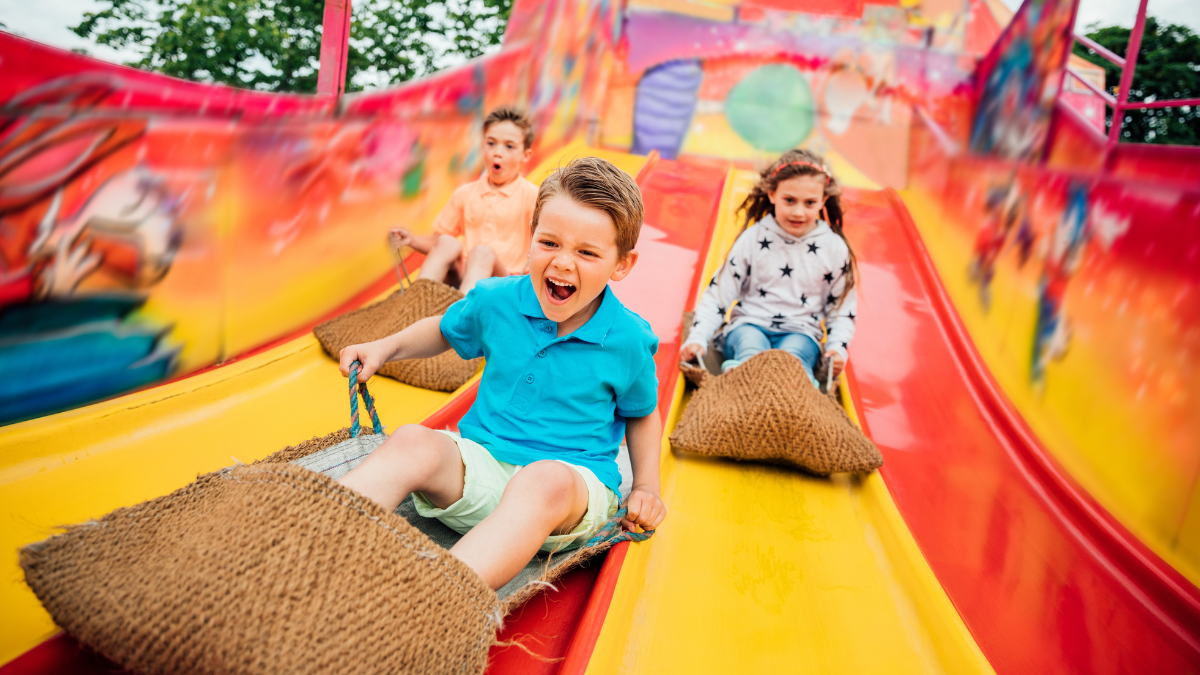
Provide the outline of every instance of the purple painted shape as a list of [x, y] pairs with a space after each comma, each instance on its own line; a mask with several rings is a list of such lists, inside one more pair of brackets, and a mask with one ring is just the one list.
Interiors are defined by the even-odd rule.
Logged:
[[632, 153], [645, 156], [652, 150], [657, 150], [664, 159], [676, 159], [689, 127], [697, 100], [697, 94], [703, 78], [703, 70], [699, 61], [695, 60], [671, 61], [647, 71], [638, 84], [634, 115], [634, 139]]

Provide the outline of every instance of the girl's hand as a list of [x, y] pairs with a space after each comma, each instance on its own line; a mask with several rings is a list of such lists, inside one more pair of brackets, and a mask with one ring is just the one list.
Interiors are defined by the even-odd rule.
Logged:
[[691, 362], [699, 362], [706, 350], [699, 344], [692, 343], [683, 346], [680, 352], [680, 362], [685, 364]]
[[348, 378], [350, 374], [350, 366], [355, 361], [361, 362], [358, 372], [357, 381], [364, 383], [385, 363], [390, 355], [385, 353], [386, 348], [377, 341], [347, 347], [341, 350], [339, 367], [342, 375]]
[[845, 365], [845, 359], [840, 352], [833, 351], [829, 351], [825, 353], [825, 355], [829, 362], [829, 367], [832, 368], [832, 378], [834, 379], [838, 378], [844, 369]]
[[625, 503], [627, 510], [626, 517], [620, 522], [627, 531], [635, 531], [635, 527], [639, 526], [644, 530], [653, 530], [664, 520], [666, 513], [665, 506], [658, 494], [648, 487], [635, 485]]

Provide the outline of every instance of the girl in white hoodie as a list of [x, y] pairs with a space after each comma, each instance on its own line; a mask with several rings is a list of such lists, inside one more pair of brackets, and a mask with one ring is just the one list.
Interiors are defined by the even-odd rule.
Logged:
[[779, 348], [801, 359], [815, 386], [813, 371], [823, 351], [836, 378], [846, 364], [848, 347], [856, 327], [856, 259], [843, 233], [841, 190], [820, 156], [805, 150], [788, 151], [761, 173], [759, 181], [738, 210], [746, 213], [746, 227], [735, 242], [724, 265], [717, 271], [697, 307], [689, 335], [680, 352], [681, 362], [693, 361], [702, 356], [719, 328], [716, 343], [724, 354], [723, 373], [762, 351]]

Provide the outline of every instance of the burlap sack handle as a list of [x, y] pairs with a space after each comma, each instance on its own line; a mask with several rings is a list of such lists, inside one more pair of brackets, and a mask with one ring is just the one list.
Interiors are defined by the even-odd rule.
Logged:
[[681, 372], [687, 380], [698, 388], [703, 387], [708, 381], [710, 374], [703, 364], [697, 365], [692, 365], [689, 363], [681, 363], [680, 368]]
[[[396, 270], [399, 288], [402, 295], [408, 287], [411, 287], [413, 282], [410, 278], [400, 250], [389, 246], [395, 262], [397, 266]], [[401, 269], [403, 269], [403, 277], [401, 277]], [[407, 286], [404, 284], [407, 280]]]
[[656, 530], [649, 530], [642, 532], [627, 531], [622, 528], [620, 523], [627, 513], [627, 508], [622, 506], [610, 520], [594, 535], [588, 541], [582, 548], [587, 548], [604, 543], [615, 545], [624, 541], [635, 541], [639, 542], [647, 540], [654, 534]]
[[373, 399], [368, 390], [366, 384], [357, 382], [359, 368], [362, 364], [356, 360], [350, 365], [349, 386], [351, 417], [351, 438], [357, 437], [360, 433], [360, 427], [358, 409], [358, 394], [362, 397], [363, 401], [372, 420], [374, 434], [384, 434], [383, 428], [375, 408]]

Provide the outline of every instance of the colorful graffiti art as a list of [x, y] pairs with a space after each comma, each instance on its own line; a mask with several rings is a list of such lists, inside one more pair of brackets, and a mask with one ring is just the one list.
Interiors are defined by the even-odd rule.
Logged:
[[0, 369], [7, 374], [0, 386], [0, 424], [96, 400], [159, 380], [174, 372], [179, 350], [166, 339], [171, 327], [139, 313], [149, 291], [168, 274], [184, 237], [178, 220], [187, 198], [170, 178], [136, 161], [120, 161], [116, 156], [131, 147], [147, 132], [148, 120], [95, 115], [93, 106], [113, 94], [122, 84], [116, 79], [75, 77], [50, 82], [8, 102], [0, 112], [0, 314]]
[[[326, 105], [308, 97], [275, 96], [177, 81], [166, 87], [148, 82], [154, 76], [61, 52], [34, 59], [20, 38], [0, 32], [0, 50], [16, 55], [4, 68], [21, 73], [0, 86], [0, 194], [0, 369], [8, 375], [0, 386], [0, 425], [70, 408], [202, 369], [310, 326], [393, 268], [384, 233], [398, 223], [422, 232], [451, 191], [479, 173], [480, 125], [487, 108], [504, 103], [528, 106], [538, 125], [535, 160], [597, 123], [619, 26], [619, 6], [602, 0], [591, 3], [551, 2], [521, 5], [509, 25], [511, 48], [405, 88], [348, 97], [339, 118]], [[529, 46], [550, 37], [545, 50]]]
[[981, 88], [969, 145], [973, 152], [1013, 159], [1040, 160], [1043, 156], [1053, 108], [1073, 41], [1071, 32], [1075, 14], [1075, 0], [1035, 0], [1023, 4], [989, 56], [980, 66], [977, 75]]
[[910, 103], [967, 95], [971, 72], [947, 49], [961, 45], [968, 18], [967, 3], [944, 3], [930, 13], [880, 5], [861, 6], [852, 17], [830, 10], [833, 16], [780, 10], [786, 3], [759, 3], [716, 9], [707, 3], [640, 1], [632, 4], [627, 14], [628, 59], [611, 84], [603, 140], [606, 145], [636, 152], [658, 151], [664, 157], [683, 155], [728, 159], [747, 165], [769, 160], [791, 147], [805, 147], [826, 155], [837, 173], [852, 185], [905, 185], [908, 142]]

